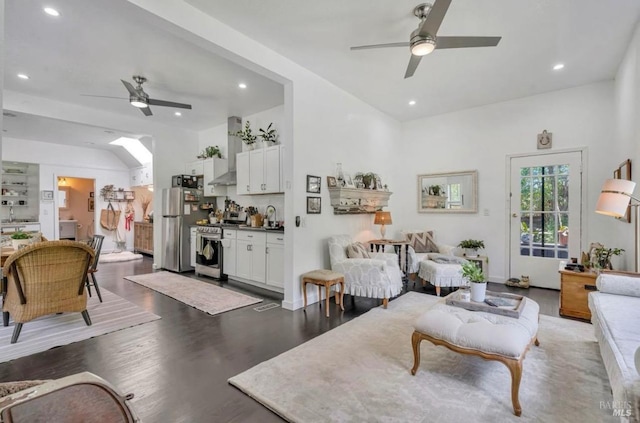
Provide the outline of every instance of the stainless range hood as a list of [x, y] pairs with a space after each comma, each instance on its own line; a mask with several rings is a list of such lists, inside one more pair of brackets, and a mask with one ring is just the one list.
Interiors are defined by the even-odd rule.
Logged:
[[[222, 185], [226, 186], [231, 185], [236, 185], [237, 181], [236, 164], [236, 154], [241, 152], [241, 141], [236, 135], [228, 135], [227, 148], [228, 172], [219, 176], [207, 184], [210, 185]], [[234, 134], [242, 129], [242, 119], [239, 117], [228, 117], [228, 134]]]

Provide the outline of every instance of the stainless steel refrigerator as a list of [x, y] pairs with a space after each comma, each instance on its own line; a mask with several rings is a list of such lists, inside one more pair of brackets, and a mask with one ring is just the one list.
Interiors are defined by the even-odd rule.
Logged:
[[202, 194], [202, 190], [175, 187], [163, 189], [162, 206], [162, 225], [163, 243], [162, 258], [163, 268], [175, 272], [186, 272], [194, 269], [190, 264], [190, 226], [195, 225], [197, 220], [206, 218], [206, 212], [200, 209], [199, 204]]

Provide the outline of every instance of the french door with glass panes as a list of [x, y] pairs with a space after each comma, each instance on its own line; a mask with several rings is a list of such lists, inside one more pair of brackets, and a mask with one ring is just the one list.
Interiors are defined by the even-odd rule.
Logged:
[[560, 285], [558, 276], [559, 262], [574, 257], [579, 257], [581, 240], [582, 155], [581, 151], [518, 157], [511, 157], [510, 162], [510, 246], [509, 269], [510, 277], [520, 278], [524, 275], [529, 276], [531, 285], [541, 287], [559, 289]]

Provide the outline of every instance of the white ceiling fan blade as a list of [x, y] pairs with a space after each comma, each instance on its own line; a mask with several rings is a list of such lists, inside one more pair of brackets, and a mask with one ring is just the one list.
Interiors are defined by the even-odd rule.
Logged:
[[398, 43], [393, 43], [377, 44], [371, 45], [355, 46], [350, 48], [350, 50], [355, 50], [374, 49], [378, 48], [397, 47], [409, 47], [409, 42], [396, 42]]
[[415, 71], [419, 64], [422, 57], [422, 56], [411, 55], [410, 61], [407, 67], [407, 69], [404, 78], [406, 79], [413, 76], [415, 72]]
[[436, 45], [436, 49], [460, 48], [475, 47], [493, 47], [498, 45], [502, 37], [470, 36], [445, 36], [441, 37], [437, 37]]

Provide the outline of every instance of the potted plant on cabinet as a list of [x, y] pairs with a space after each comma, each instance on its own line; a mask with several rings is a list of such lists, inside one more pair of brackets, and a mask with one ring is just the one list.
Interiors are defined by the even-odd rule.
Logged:
[[217, 145], [215, 146], [207, 146], [204, 151], [201, 152], [197, 157], [197, 158], [204, 159], [215, 157], [222, 158], [222, 155], [219, 147]]
[[236, 136], [240, 138], [250, 149], [253, 149], [255, 145], [258, 136], [253, 134], [250, 125], [250, 121], [247, 120], [245, 124], [244, 129], [236, 132], [235, 133], [229, 132], [229, 135]]
[[469, 240], [464, 240], [459, 243], [458, 247], [465, 249], [465, 256], [472, 257], [478, 257], [478, 249], [485, 248], [484, 242], [481, 240], [467, 239]]
[[272, 128], [273, 123], [270, 123], [266, 129], [266, 130], [262, 128], [259, 129], [259, 135], [262, 139], [263, 142], [267, 144], [271, 143], [275, 145], [277, 141], [278, 136], [276, 128]]
[[28, 233], [27, 233], [20, 230], [16, 230], [11, 236], [13, 250], [19, 250], [21, 245], [28, 245], [32, 236]]
[[474, 262], [468, 262], [462, 266], [462, 275], [470, 282], [471, 296], [471, 300], [477, 302], [484, 302], [486, 293], [486, 287], [487, 283], [484, 274], [478, 265]]

